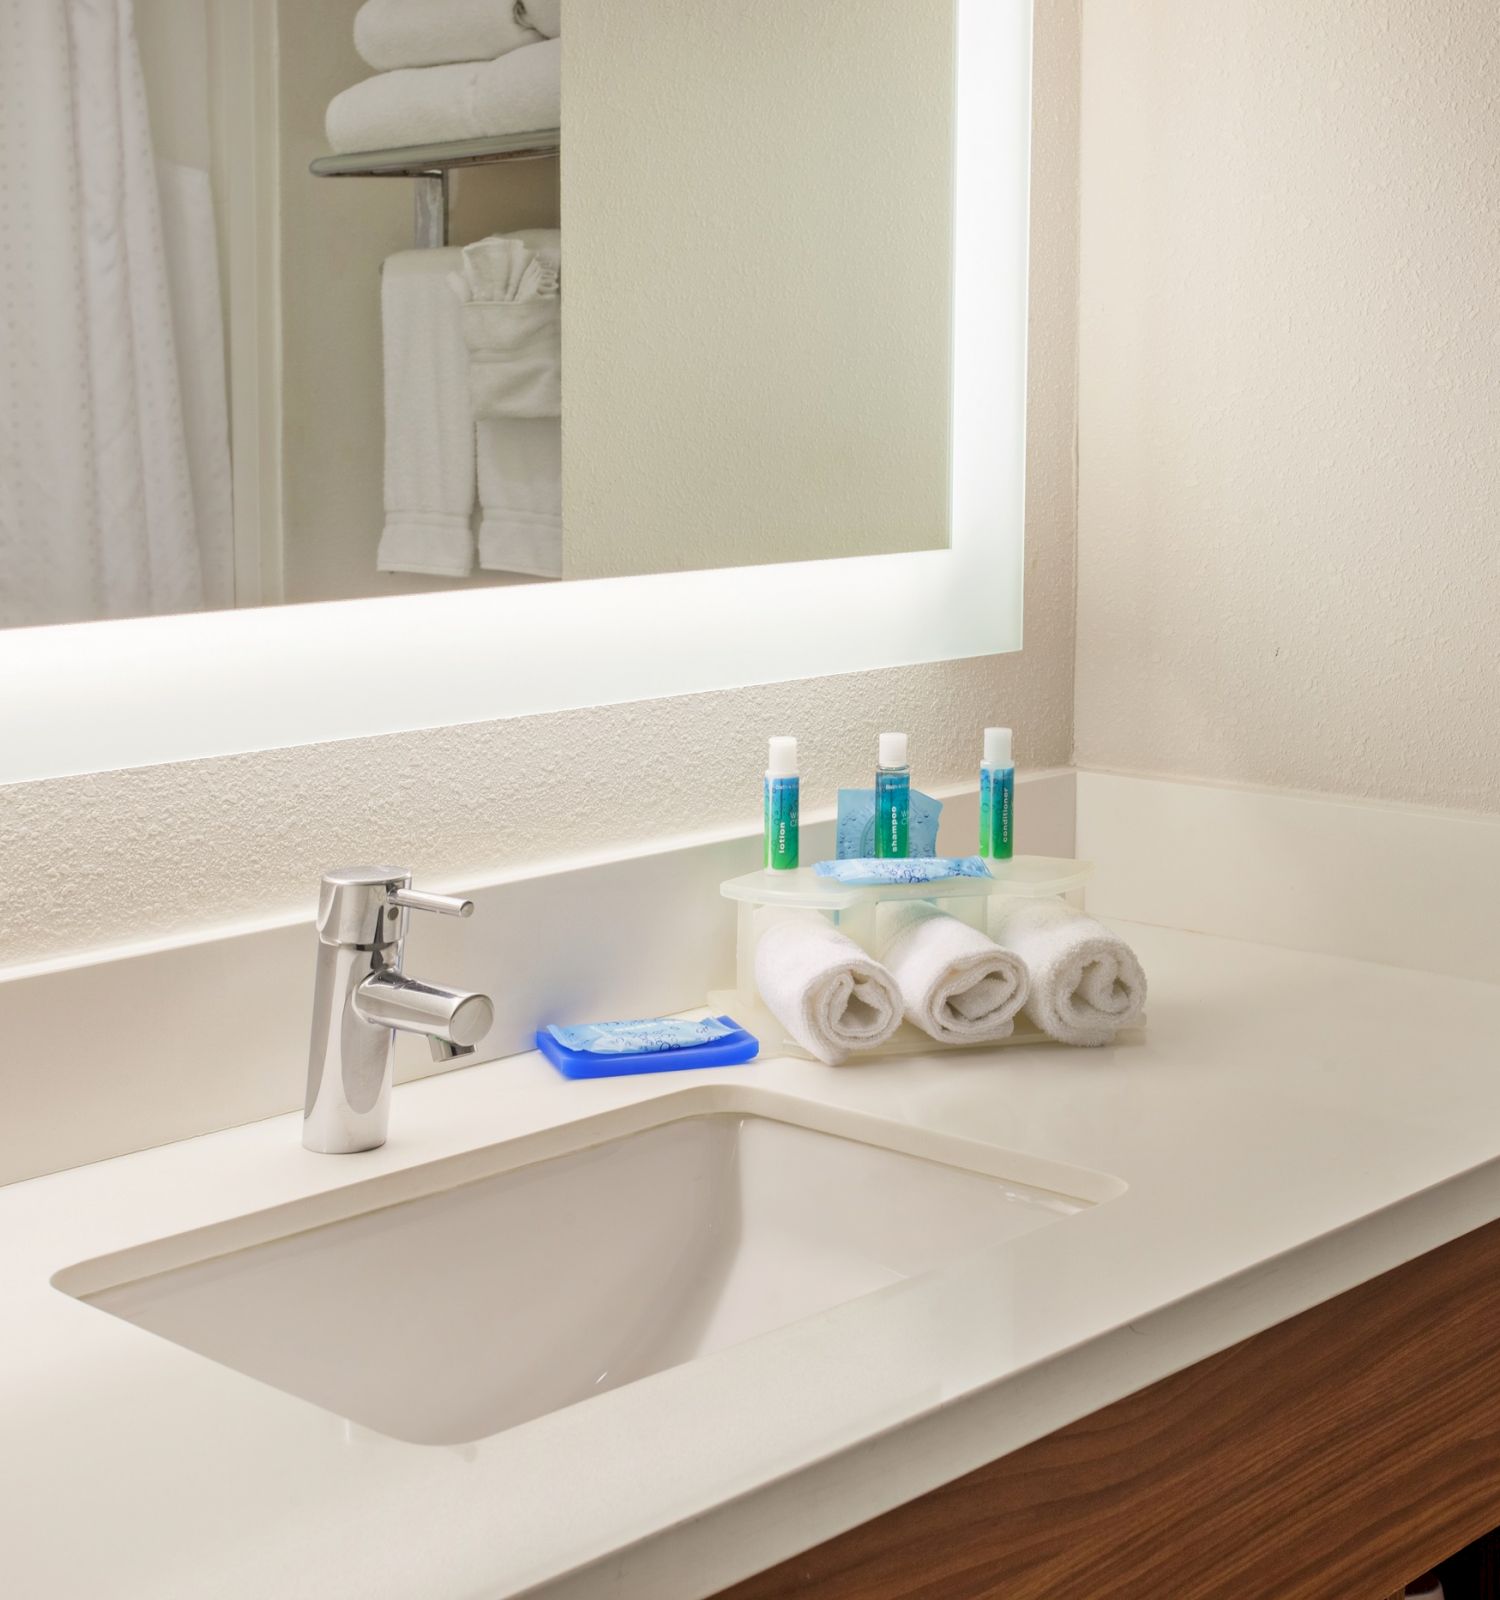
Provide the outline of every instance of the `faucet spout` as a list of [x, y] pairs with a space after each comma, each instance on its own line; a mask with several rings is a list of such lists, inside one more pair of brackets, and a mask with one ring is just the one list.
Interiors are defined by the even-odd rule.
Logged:
[[354, 991], [351, 1008], [361, 1020], [374, 1026], [419, 1033], [460, 1050], [472, 1050], [488, 1032], [494, 1021], [493, 1005], [487, 995], [431, 985], [397, 972], [382, 970], [367, 977]]

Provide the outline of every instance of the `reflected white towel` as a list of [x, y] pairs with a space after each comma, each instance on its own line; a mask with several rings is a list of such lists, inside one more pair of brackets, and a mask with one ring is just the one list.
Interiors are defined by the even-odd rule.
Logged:
[[772, 919], [757, 942], [754, 973], [762, 1000], [797, 1042], [826, 1064], [837, 1065], [855, 1052], [873, 1049], [888, 1040], [900, 1025], [902, 1014], [901, 994], [888, 971], [817, 912], [807, 912]]
[[385, 71], [442, 64], [492, 60], [517, 49], [540, 42], [545, 35], [519, 20], [513, 0], [365, 0], [354, 19], [354, 42], [359, 55], [374, 69]]
[[1118, 1030], [1138, 1022], [1144, 1012], [1147, 984], [1138, 960], [1125, 942], [1097, 922], [1057, 899], [1004, 899], [992, 908], [990, 928], [995, 941], [1022, 957], [1030, 974], [1031, 991], [1026, 1008], [1029, 1015], [1048, 1036], [1071, 1045], [1098, 1046], [1110, 1043]]
[[1029, 976], [1020, 956], [995, 944], [980, 931], [924, 901], [887, 902], [878, 909], [881, 957], [901, 991], [906, 1018], [939, 1042], [956, 1045], [993, 1043], [1013, 1033], [1014, 1017], [1028, 998]]
[[469, 389], [476, 419], [558, 417], [561, 407], [560, 236], [556, 230], [534, 229], [524, 235], [493, 236], [464, 248], [462, 274], [455, 278], [455, 287], [463, 299], [462, 326], [469, 353]]
[[560, 41], [548, 39], [488, 61], [409, 68], [379, 74], [340, 93], [328, 105], [325, 121], [328, 142], [337, 153], [470, 139], [556, 128], [560, 121]]
[[474, 543], [471, 521], [475, 495], [475, 442], [467, 379], [468, 355], [461, 328], [461, 308], [452, 291], [450, 278], [463, 262], [458, 248], [405, 251], [387, 258], [382, 275], [385, 417], [385, 523], [377, 557], [377, 569], [461, 578], [473, 571]]
[[550, 38], [559, 38], [561, 31], [561, 0], [518, 0], [517, 15], [533, 28]]
[[562, 577], [561, 463], [562, 459], [561, 422], [557, 417], [480, 419], [476, 423], [479, 496], [482, 513], [478, 537], [479, 565], [485, 569], [548, 578]]

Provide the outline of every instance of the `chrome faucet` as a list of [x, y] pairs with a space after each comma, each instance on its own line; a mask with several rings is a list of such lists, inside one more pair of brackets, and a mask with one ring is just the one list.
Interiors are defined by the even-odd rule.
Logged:
[[343, 868], [323, 875], [317, 919], [319, 945], [302, 1142], [308, 1149], [325, 1153], [351, 1153], [380, 1147], [387, 1138], [396, 1030], [426, 1034], [436, 1060], [471, 1054], [493, 1024], [493, 1004], [486, 995], [446, 989], [407, 977], [401, 968], [409, 910], [419, 910], [469, 917], [473, 901], [412, 890], [409, 870], [381, 868]]

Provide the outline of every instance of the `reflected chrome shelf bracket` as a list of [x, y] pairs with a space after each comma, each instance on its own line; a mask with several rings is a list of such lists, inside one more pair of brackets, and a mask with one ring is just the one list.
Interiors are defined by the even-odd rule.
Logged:
[[560, 154], [560, 130], [550, 129], [473, 140], [319, 157], [310, 163], [310, 172], [317, 177], [401, 177], [414, 179], [413, 240], [416, 248], [440, 248], [448, 243], [450, 194], [448, 173], [459, 168], [522, 160], [554, 158]]

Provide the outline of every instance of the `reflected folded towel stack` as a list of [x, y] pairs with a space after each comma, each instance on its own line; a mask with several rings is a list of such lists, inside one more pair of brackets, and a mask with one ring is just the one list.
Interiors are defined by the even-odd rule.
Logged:
[[854, 1052], [874, 1049], [892, 1037], [902, 1020], [902, 997], [890, 972], [816, 912], [786, 914], [770, 923], [756, 944], [755, 977], [762, 1000], [796, 1042], [826, 1064], [837, 1065]]
[[382, 73], [339, 93], [328, 105], [325, 124], [329, 145], [340, 153], [467, 140], [556, 128], [560, 121], [560, 40], [543, 39], [490, 60], [405, 68]]
[[981, 932], [925, 901], [890, 902], [880, 907], [879, 934], [882, 958], [900, 990], [906, 1018], [938, 1041], [956, 1046], [998, 1042], [1013, 1033], [1015, 1016], [1026, 1001], [1030, 984], [1026, 965], [1017, 953], [1000, 947]]
[[506, 0], [365, 0], [354, 19], [354, 43], [361, 58], [378, 72], [470, 61], [490, 61], [557, 34], [528, 24], [518, 13], [523, 9]]
[[1025, 1006], [1028, 1014], [1049, 1037], [1070, 1045], [1099, 1046], [1111, 1043], [1116, 1033], [1142, 1019], [1148, 987], [1140, 963], [1126, 943], [1099, 923], [1057, 899], [1012, 899], [1002, 900], [991, 909], [990, 930], [996, 942], [1023, 959], [1030, 977], [1030, 994]]
[[557, 230], [533, 229], [480, 241], [463, 249], [462, 270], [452, 281], [461, 303], [463, 333], [468, 355], [468, 390], [476, 428], [479, 496], [482, 512], [478, 540], [481, 567], [549, 578], [562, 576], [560, 273], [560, 235]]

